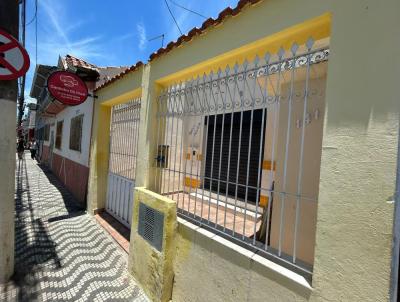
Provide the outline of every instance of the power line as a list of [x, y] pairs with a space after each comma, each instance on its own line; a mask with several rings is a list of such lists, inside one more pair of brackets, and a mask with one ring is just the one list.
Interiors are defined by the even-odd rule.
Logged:
[[37, 0], [35, 0], [35, 13], [31, 20], [26, 24], [26, 26], [30, 25], [32, 23], [36, 20], [37, 16]]
[[37, 66], [38, 48], [38, 14], [37, 16], [38, 8], [38, 0], [35, 0], [35, 62]]
[[[26, 75], [23, 75], [22, 79], [20, 81], [20, 89], [19, 93], [20, 93], [19, 97], [18, 108], [18, 126], [20, 126], [24, 112], [24, 100], [25, 102], [24, 95], [25, 91]], [[22, 27], [21, 40], [23, 47], [25, 47], [25, 43], [26, 25], [26, 0], [23, 0], [21, 4], [22, 7], [21, 18], [22, 19], [20, 25]]]
[[207, 19], [209, 18], [197, 12], [183, 6], [171, 0], [169, 0], [170, 2], [176, 6], [177, 6], [196, 15], [197, 15], [205, 19]]
[[158, 39], [162, 38], [160, 39], [162, 39], [161, 43], [161, 47], [163, 47], [164, 42], [164, 38], [165, 36], [166, 35], [162, 34], [161, 35], [154, 37], [148, 40], [148, 42]]
[[180, 28], [170, 8], [167, 2], [167, 0], [164, 0], [169, 12], [175, 23], [175, 24], [179, 31], [182, 36], [183, 34], [183, 33]]
[[38, 17], [38, 0], [35, 0], [35, 11], [34, 15], [31, 20], [27, 23], [26, 22], [25, 28], [34, 22], [35, 22], [35, 62], [37, 66], [37, 35]]

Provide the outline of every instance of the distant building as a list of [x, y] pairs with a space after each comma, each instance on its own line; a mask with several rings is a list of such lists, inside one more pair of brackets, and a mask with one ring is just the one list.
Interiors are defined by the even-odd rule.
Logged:
[[[30, 96], [37, 99], [37, 111], [29, 111], [36, 129], [36, 135], [39, 145], [39, 160], [50, 168], [53, 172], [64, 184], [68, 189], [81, 203], [85, 203], [89, 169], [89, 152], [94, 98], [92, 97], [94, 88], [126, 68], [124, 67], [98, 67], [83, 60], [69, 55], [59, 58], [57, 66], [37, 65], [31, 89]], [[63, 70], [75, 73], [86, 83], [89, 93], [87, 100], [78, 106], [65, 106], [51, 96], [46, 87], [47, 79], [50, 74], [58, 70]]]

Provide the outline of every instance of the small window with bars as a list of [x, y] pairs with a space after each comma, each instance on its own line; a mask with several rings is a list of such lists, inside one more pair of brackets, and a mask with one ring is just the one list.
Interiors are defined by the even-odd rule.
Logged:
[[80, 153], [81, 149], [82, 131], [83, 122], [83, 119], [84, 115], [82, 114], [71, 119], [70, 134], [69, 148], [72, 150], [79, 151]]
[[37, 131], [35, 136], [37, 140], [43, 140], [43, 138], [44, 128], [42, 127], [43, 128], [39, 128]]
[[44, 131], [43, 130], [44, 134], [43, 132], [44, 139], [45, 141], [49, 141], [50, 129], [50, 125], [48, 124], [43, 127]]
[[60, 149], [61, 149], [62, 143], [62, 139], [63, 125], [63, 121], [59, 121], [57, 122], [56, 133], [55, 148]]

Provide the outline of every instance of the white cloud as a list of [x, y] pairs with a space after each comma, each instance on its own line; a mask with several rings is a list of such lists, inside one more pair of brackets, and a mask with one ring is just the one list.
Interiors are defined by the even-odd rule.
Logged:
[[147, 42], [146, 28], [144, 27], [143, 23], [138, 23], [136, 26], [139, 37], [139, 49], [143, 51], [146, 48]]
[[135, 33], [131, 32], [133, 33], [129, 33], [123, 34], [114, 38], [114, 41], [119, 42], [130, 39], [131, 38], [135, 36]]
[[[104, 43], [101, 36], [89, 35], [85, 35], [85, 31], [81, 29], [89, 21], [85, 20], [78, 20], [75, 22], [71, 22], [71, 17], [68, 12], [67, 6], [58, 1], [46, 0], [39, 1], [38, 26], [37, 64], [57, 65], [59, 55], [63, 56], [67, 54], [71, 54], [95, 64], [101, 62], [101, 65], [111, 64], [114, 59], [113, 53], [107, 53]], [[27, 96], [31, 89], [33, 75], [35, 70], [35, 27], [30, 25], [27, 29], [27, 39], [26, 44], [31, 60], [31, 66], [27, 74], [25, 90]], [[28, 102], [33, 100], [26, 97]]]
[[42, 1], [41, 4], [49, 19], [53, 29], [55, 30], [54, 35], [55, 36], [59, 38], [68, 46], [70, 45], [70, 42], [68, 37], [64, 29], [65, 27], [61, 25], [59, 21], [60, 17], [60, 13], [61, 9], [59, 7], [58, 9], [54, 7], [53, 3], [51, 3], [51, 4], [46, 1]]
[[[40, 8], [43, 13], [40, 20], [47, 20], [42, 25], [41, 31], [39, 32], [38, 55], [38, 63], [43, 64], [53, 65], [57, 64], [59, 55], [71, 54], [86, 60], [90, 62], [97, 59], [106, 57], [104, 53], [104, 46], [101, 41], [101, 36], [80, 36], [79, 33], [86, 21], [79, 21], [71, 23], [67, 14], [66, 8], [56, 1], [42, 0], [40, 3]], [[34, 49], [34, 42], [32, 38], [27, 42], [31, 49]], [[78, 33], [79, 38], [74, 35]], [[33, 37], [32, 34], [28, 36]]]

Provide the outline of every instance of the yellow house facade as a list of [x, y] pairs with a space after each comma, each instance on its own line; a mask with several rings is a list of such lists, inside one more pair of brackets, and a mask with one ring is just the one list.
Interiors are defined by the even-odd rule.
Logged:
[[[146, 64], [139, 63], [98, 89], [93, 119], [88, 197], [88, 212], [93, 213], [105, 209], [131, 229], [130, 268], [149, 296], [157, 301], [319, 301], [396, 301], [398, 251], [395, 209], [399, 125], [398, 76], [400, 65], [395, 55], [400, 52], [400, 2], [389, 0], [384, 5], [371, 1], [334, 2], [277, 0], [251, 1], [241, 0], [237, 8], [223, 11], [217, 20], [207, 20], [202, 27], [153, 54]], [[150, 240], [140, 225], [149, 214], [162, 218], [163, 228], [152, 224]], [[117, 171], [109, 164], [114, 160], [121, 164]]]

